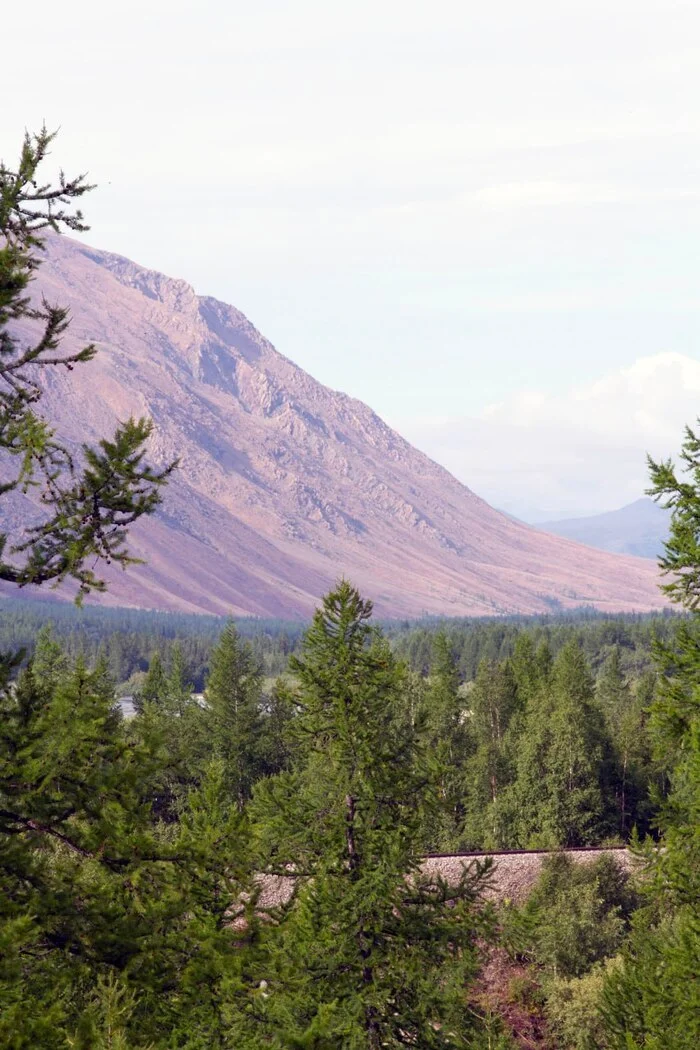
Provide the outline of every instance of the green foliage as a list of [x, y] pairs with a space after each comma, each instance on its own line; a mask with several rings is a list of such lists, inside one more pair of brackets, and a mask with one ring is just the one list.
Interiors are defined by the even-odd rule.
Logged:
[[232, 900], [246, 884], [242, 864], [245, 849], [241, 817], [227, 799], [222, 766], [211, 763], [182, 803], [177, 824], [165, 826], [157, 820], [146, 790], [164, 756], [151, 748], [150, 741], [122, 723], [104, 665], [89, 668], [80, 660], [69, 664], [47, 634], [37, 646], [37, 657], [0, 701], [0, 1028], [0, 1044], [15, 1048], [165, 1047], [179, 1030], [183, 1047], [198, 1033], [216, 1047], [220, 1031], [220, 1002], [224, 981], [235, 982], [242, 956], [226, 924], [226, 914]]
[[503, 939], [513, 953], [536, 963], [553, 977], [574, 978], [586, 973], [594, 963], [609, 957], [619, 950], [629, 926], [630, 917], [637, 903], [637, 898], [624, 873], [611, 856], [603, 854], [592, 862], [578, 863], [565, 854], [554, 854], [546, 859], [540, 878], [523, 907], [505, 909], [503, 916]]
[[[78, 608], [70, 602], [27, 600], [14, 596], [10, 599], [0, 597], [0, 651], [24, 648], [30, 656], [39, 630], [49, 622], [68, 657], [82, 653], [92, 663], [100, 650], [104, 652], [115, 681], [124, 684], [133, 674], [144, 672], [157, 651], [163, 665], [170, 668], [175, 658], [173, 650], [180, 645], [186, 681], [198, 692], [203, 692], [212, 650], [227, 622], [224, 618], [207, 615], [84, 605]], [[250, 643], [255, 657], [268, 677], [286, 671], [290, 651], [297, 645], [304, 628], [304, 624], [248, 617], [233, 621], [240, 638]]]
[[546, 984], [546, 1015], [550, 1028], [562, 1050], [606, 1050], [610, 1047], [601, 1010], [606, 980], [617, 972], [620, 966], [620, 956], [614, 956], [592, 966], [586, 974], [577, 978], [551, 978]]
[[661, 568], [674, 578], [665, 586], [669, 596], [694, 614], [690, 622], [681, 624], [673, 644], [658, 644], [655, 654], [660, 675], [657, 697], [650, 712], [658, 760], [665, 765], [671, 790], [661, 803], [658, 824], [661, 835], [658, 850], [648, 849], [644, 907], [635, 916], [632, 935], [623, 955], [623, 967], [606, 983], [604, 1016], [610, 1046], [621, 1050], [690, 1048], [700, 1043], [700, 994], [696, 971], [700, 954], [700, 920], [697, 913], [700, 896], [700, 621], [697, 616], [700, 587], [700, 442], [688, 428], [681, 454], [685, 474], [679, 475], [671, 462], [650, 463], [653, 495], [672, 509], [671, 530]]
[[[522, 661], [538, 674], [548, 672], [547, 663], [569, 642], [575, 639], [583, 650], [594, 672], [598, 671], [612, 647], [618, 646], [624, 674], [636, 678], [652, 667], [651, 646], [655, 637], [668, 640], [675, 631], [679, 616], [666, 611], [662, 614], [622, 614], [612, 617], [589, 608], [544, 616], [497, 618], [436, 619], [415, 623], [403, 622], [385, 625], [385, 632], [397, 654], [416, 672], [423, 675], [428, 673], [431, 665], [433, 640], [436, 634], [444, 633], [453, 651], [462, 681], [473, 681], [482, 661], [501, 663], [510, 657], [522, 691], [525, 668], [517, 665]], [[538, 669], [538, 661], [545, 661]]]
[[488, 848], [502, 848], [509, 844], [512, 832], [504, 796], [514, 780], [517, 739], [522, 709], [521, 695], [510, 660], [501, 664], [481, 663], [473, 686], [468, 695], [470, 716], [468, 722], [473, 753], [466, 763], [463, 789], [467, 798], [465, 818], [460, 840], [466, 845], [482, 845]]
[[672, 522], [669, 537], [664, 546], [664, 553], [659, 561], [662, 572], [671, 578], [664, 588], [673, 601], [692, 612], [697, 612], [700, 607], [700, 438], [690, 427], [686, 427], [680, 457], [682, 474], [670, 460], [656, 462], [648, 457], [651, 482], [649, 493], [663, 506], [672, 511]]
[[[369, 621], [370, 608], [346, 585], [320, 610], [288, 677], [263, 694], [257, 652], [230, 626], [219, 636], [204, 708], [191, 697], [188, 638], [153, 648], [141, 714], [125, 724], [115, 710], [107, 644], [91, 663], [68, 653], [47, 630], [40, 633], [29, 665], [2, 700], [0, 906], [0, 1039], [18, 1047], [212, 1047], [372, 1046], [371, 1038], [399, 1046], [405, 1031], [425, 1046], [507, 1046], [498, 1020], [472, 1014], [464, 995], [477, 965], [474, 941], [489, 928], [488, 912], [474, 912], [478, 876], [455, 888], [419, 880], [418, 863], [426, 842], [473, 837], [509, 846], [518, 831], [518, 811], [510, 808], [528, 735], [540, 704], [579, 703], [608, 737], [597, 754], [601, 790], [617, 800], [613, 743], [620, 729], [609, 711], [624, 708], [630, 697], [606, 662], [594, 700], [583, 657], [560, 650], [556, 660], [526, 632], [511, 659], [484, 664], [467, 689], [459, 682], [453, 646], [447, 637], [436, 642], [431, 675], [424, 681], [407, 671]], [[577, 869], [553, 874], [528, 908], [509, 910], [504, 930], [513, 948], [551, 974], [584, 973], [593, 960], [619, 948], [632, 904], [612, 875], [582, 882]], [[299, 876], [295, 901], [259, 929], [248, 904], [248, 932], [227, 929], [227, 915], [247, 879], [246, 825], [254, 824], [256, 868]], [[557, 976], [561, 1017], [588, 1017], [588, 984]], [[643, 679], [636, 683], [641, 708], [651, 694]], [[664, 971], [688, 981], [681, 963]], [[557, 677], [568, 659], [565, 687]]]
[[543, 1007], [545, 999], [540, 985], [532, 975], [518, 975], [511, 979], [508, 985], [508, 997], [511, 1002], [517, 1003], [530, 1010], [539, 1010]]
[[250, 797], [254, 783], [262, 775], [264, 759], [262, 700], [262, 673], [249, 644], [241, 641], [234, 625], [231, 621], [225, 627], [211, 658], [211, 667], [205, 694], [207, 706], [206, 716], [208, 741], [213, 751], [224, 763], [230, 793], [241, 809]]
[[147, 673], [139, 691], [139, 700], [141, 705], [150, 703], [163, 704], [167, 703], [167, 678], [160, 655], [157, 651], [152, 654]]
[[[82, 594], [105, 586], [92, 567], [96, 559], [125, 565], [132, 561], [125, 544], [128, 527], [142, 515], [151, 513], [160, 501], [160, 489], [173, 467], [158, 472], [144, 463], [145, 443], [152, 430], [149, 420], [129, 420], [118, 428], [112, 439], [104, 439], [94, 448], [83, 445], [80, 464], [34, 408], [41, 398], [41, 375], [49, 368], [71, 368], [90, 361], [97, 352], [92, 344], [75, 353], [63, 353], [59, 346], [69, 324], [68, 309], [47, 303], [33, 304], [27, 292], [44, 244], [41, 230], [86, 230], [80, 210], [70, 211], [73, 202], [91, 189], [83, 176], [67, 181], [62, 173], [56, 186], [40, 182], [39, 171], [54, 136], [43, 129], [36, 137], [26, 136], [16, 170], [0, 162], [0, 449], [5, 455], [7, 472], [0, 494], [35, 491], [45, 515], [44, 520], [27, 528], [24, 535], [12, 538], [8, 559], [0, 562], [0, 579], [23, 585], [75, 578]], [[37, 335], [29, 344], [17, 337], [15, 323], [25, 319]], [[0, 534], [0, 555], [5, 558], [9, 536]]]
[[406, 675], [379, 634], [370, 625], [371, 606], [345, 581], [326, 597], [308, 632], [302, 652], [290, 665], [297, 683], [294, 729], [299, 744], [293, 769], [258, 785], [252, 811], [263, 861], [269, 870], [302, 874], [296, 898], [281, 922], [266, 930], [265, 995], [255, 1006], [256, 1037], [236, 1032], [238, 1046], [341, 1047], [353, 1050], [413, 1045], [448, 1048], [469, 1045], [475, 1023], [466, 1010], [463, 987], [475, 968], [474, 939], [487, 917], [478, 918], [473, 908], [478, 879], [468, 875], [454, 889], [419, 875], [417, 842], [424, 812], [437, 804], [437, 788], [422, 750], [419, 730], [402, 710], [401, 697]]
[[614, 646], [596, 682], [596, 700], [605, 720], [609, 742], [607, 759], [606, 788], [608, 794], [613, 796], [617, 817], [617, 829], [623, 842], [630, 836], [634, 817], [637, 831], [647, 829], [649, 808], [648, 801], [649, 775], [653, 765], [650, 736], [647, 730], [648, 710], [655, 691], [655, 675], [648, 675], [633, 686], [622, 671], [619, 647]]
[[631, 936], [622, 954], [621, 967], [609, 975], [603, 989], [602, 1013], [608, 1045], [614, 1050], [690, 1050], [697, 1047], [700, 1034], [700, 998], [697, 967], [700, 932], [696, 904], [673, 909], [671, 914], [654, 914], [653, 907], [640, 909], [635, 917]]
[[188, 682], [186, 663], [182, 645], [179, 641], [176, 641], [171, 650], [170, 668], [166, 685], [167, 695], [175, 713], [182, 717], [191, 700], [193, 689], [192, 683]]
[[424, 729], [423, 742], [432, 763], [440, 805], [431, 811], [431, 822], [426, 821], [423, 832], [427, 848], [437, 850], [450, 848], [458, 835], [464, 818], [465, 784], [465, 764], [471, 748], [471, 743], [467, 724], [468, 718], [467, 705], [461, 689], [454, 651], [446, 635], [440, 632], [434, 638], [430, 675], [421, 688], [414, 678], [408, 680], [403, 696], [409, 697], [412, 685], [417, 694], [416, 715]]
[[529, 846], [576, 846], [600, 840], [609, 827], [601, 778], [605, 739], [602, 720], [594, 703], [593, 685], [584, 656], [579, 646], [572, 641], [561, 650], [555, 661], [547, 684], [534, 691], [525, 713], [522, 734], [518, 740], [517, 775], [513, 790], [513, 804], [517, 811], [515, 826], [518, 843]]

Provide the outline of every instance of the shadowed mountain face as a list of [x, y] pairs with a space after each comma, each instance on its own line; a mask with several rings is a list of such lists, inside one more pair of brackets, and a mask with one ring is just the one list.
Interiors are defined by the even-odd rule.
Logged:
[[113, 603], [197, 611], [291, 617], [308, 615], [322, 594], [342, 574], [352, 579], [384, 615], [413, 616], [421, 614], [472, 615], [543, 611], [586, 604], [609, 610], [646, 609], [661, 605], [654, 566], [644, 561], [603, 554], [519, 524], [495, 510], [393, 431], [363, 403], [326, 388], [277, 352], [237, 309], [198, 295], [185, 283], [142, 268], [125, 259], [65, 239], [51, 238], [34, 289], [72, 309], [69, 345], [93, 341], [101, 350], [93, 363], [50, 377], [42, 407], [64, 437], [75, 442], [108, 433], [118, 419], [148, 413], [157, 426], [150, 453], [159, 464], [179, 456], [180, 464], [157, 517], [138, 524], [131, 546], [148, 564], [112, 574], [109, 598]]
[[670, 513], [650, 499], [642, 498], [617, 510], [588, 517], [538, 523], [536, 528], [607, 551], [657, 559], [662, 552], [664, 543], [668, 535], [670, 520]]

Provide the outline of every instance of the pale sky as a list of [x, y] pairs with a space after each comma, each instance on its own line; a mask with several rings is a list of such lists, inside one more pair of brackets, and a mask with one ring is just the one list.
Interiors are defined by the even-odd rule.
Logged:
[[[241, 308], [277, 348], [321, 380], [362, 399], [486, 498], [524, 517], [563, 516], [612, 508], [642, 493], [645, 449], [661, 455], [676, 449], [689, 412], [700, 415], [700, 386], [693, 386], [700, 357], [700, 5], [696, 0], [542, 0], [325, 2], [130, 0], [111, 5], [75, 0], [64, 17], [46, 0], [2, 11], [4, 101], [0, 107], [0, 157], [11, 163], [25, 127], [62, 126], [53, 158], [70, 172], [87, 169], [100, 188], [86, 200], [90, 242], [180, 278]], [[624, 398], [599, 392], [624, 388]]]

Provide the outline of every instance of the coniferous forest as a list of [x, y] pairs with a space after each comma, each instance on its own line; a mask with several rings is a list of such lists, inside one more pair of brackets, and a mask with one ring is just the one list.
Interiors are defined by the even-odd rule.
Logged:
[[[470, 629], [449, 624], [386, 635], [371, 621], [371, 606], [343, 582], [323, 604], [277, 677], [264, 674], [264, 654], [230, 622], [212, 643], [177, 638], [153, 654], [134, 682], [135, 715], [124, 719], [109, 664], [109, 635], [82, 649], [73, 636], [44, 627], [3, 699], [3, 1008], [0, 1032], [10, 1046], [69, 1046], [402, 1046], [510, 1046], [509, 1005], [500, 1014], [479, 995], [479, 973], [490, 950], [505, 956], [505, 991], [521, 1014], [541, 1016], [554, 1046], [626, 1046], [630, 1001], [642, 1034], [655, 1016], [664, 1032], [678, 1009], [676, 1046], [692, 1046], [698, 1029], [685, 994], [669, 1009], [675, 985], [657, 987], [659, 949], [672, 951], [669, 963], [690, 978], [697, 950], [693, 840], [697, 784], [689, 744], [698, 639], [694, 618], [519, 626], [503, 660], [482, 657], [471, 679], [460, 672], [460, 646]], [[641, 852], [646, 878], [631, 878], [610, 853], [582, 868], [555, 851], [526, 903], [484, 902], [489, 863], [467, 861], [461, 885], [423, 882], [419, 864], [424, 854], [630, 844]], [[298, 883], [292, 902], [258, 904], [259, 875], [265, 873]], [[203, 694], [196, 692], [188, 669], [197, 641], [206, 653]], [[432, 644], [427, 672], [399, 654], [427, 636]], [[489, 628], [475, 626], [489, 645]]]
[[[683, 442], [683, 476], [669, 463], [650, 463], [651, 491], [673, 508], [671, 534], [661, 565], [677, 615], [607, 618], [585, 611], [559, 619], [375, 623], [371, 603], [343, 578], [323, 599], [310, 624], [238, 621], [4, 600], [0, 612], [0, 1047], [94, 1050], [302, 1050], [547, 1046], [623, 1050], [697, 1047], [700, 1038], [700, 885], [700, 442], [690, 429]], [[14, 584], [74, 581], [83, 595], [103, 587], [95, 562], [128, 562], [127, 526], [156, 507], [168, 475], [145, 465], [148, 424], [131, 421], [77, 465], [36, 413], [37, 390], [31, 369], [53, 366], [67, 316], [48, 309], [32, 317], [45, 327], [37, 346], [24, 348], [4, 329], [30, 309], [24, 293], [41, 244], [39, 230], [81, 220], [58, 210], [86, 189], [80, 181], [42, 189], [34, 175], [51, 138], [27, 139], [18, 171], [0, 170], [0, 300], [3, 445], [17, 468], [1, 492], [42, 486], [46, 517], [23, 544], [4, 536], [0, 577]], [[449, 881], [422, 864], [426, 855], [551, 850], [531, 891], [523, 898], [491, 893], [498, 857], [465, 858], [461, 877]], [[637, 860], [623, 864], [612, 848], [579, 865], [567, 848], [628, 846]]]

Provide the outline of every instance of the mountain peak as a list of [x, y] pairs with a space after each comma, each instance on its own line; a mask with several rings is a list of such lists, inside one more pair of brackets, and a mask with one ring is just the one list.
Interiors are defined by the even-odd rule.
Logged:
[[94, 439], [124, 416], [148, 413], [156, 423], [151, 453], [158, 463], [179, 457], [181, 465], [167, 490], [160, 513], [134, 530], [135, 550], [148, 564], [114, 576], [109, 600], [130, 604], [217, 612], [291, 616], [306, 615], [339, 575], [350, 576], [384, 615], [477, 615], [545, 611], [558, 606], [592, 605], [599, 608], [644, 609], [662, 604], [650, 564], [602, 554], [528, 528], [495, 510], [393, 431], [364, 403], [323, 386], [277, 351], [240, 311], [213, 298], [197, 295], [189, 284], [142, 267], [123, 257], [51, 236], [35, 289], [72, 310], [69, 345], [93, 340], [101, 351], [91, 364], [52, 378], [42, 405], [67, 440]]

